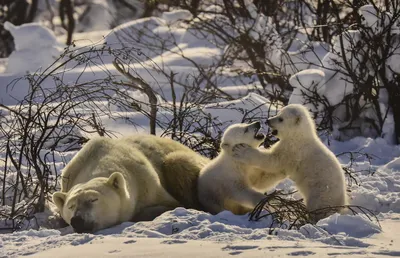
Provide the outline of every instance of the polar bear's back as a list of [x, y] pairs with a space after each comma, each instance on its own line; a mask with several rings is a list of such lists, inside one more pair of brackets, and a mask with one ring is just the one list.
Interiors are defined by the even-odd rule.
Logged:
[[121, 141], [126, 142], [142, 151], [142, 152], [152, 164], [160, 179], [160, 181], [164, 188], [186, 208], [202, 209], [197, 196], [197, 182], [199, 175], [201, 169], [209, 162], [208, 158], [202, 156], [189, 148], [178, 142], [168, 138], [163, 138], [151, 135], [132, 135], [120, 139]]
[[61, 187], [63, 192], [68, 192], [74, 185], [87, 182], [93, 178], [102, 177], [109, 177], [114, 172], [119, 172], [130, 178], [132, 173], [136, 173], [142, 169], [151, 166], [145, 156], [134, 146], [127, 142], [124, 143], [116, 140], [104, 137], [99, 137], [90, 140], [67, 165], [63, 171], [62, 176], [62, 183]]
[[136, 135], [126, 136], [118, 139], [121, 145], [128, 145], [131, 147], [138, 149], [150, 160], [151, 160], [153, 165], [158, 172], [161, 170], [162, 164], [166, 156], [170, 153], [176, 151], [182, 151], [194, 153], [191, 149], [183, 145], [178, 142], [171, 139], [159, 137], [158, 136], [143, 134], [138, 134]]

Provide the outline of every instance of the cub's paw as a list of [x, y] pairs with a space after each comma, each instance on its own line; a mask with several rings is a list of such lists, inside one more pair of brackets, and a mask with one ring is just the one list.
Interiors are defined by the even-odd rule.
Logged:
[[255, 149], [250, 146], [246, 144], [236, 144], [232, 149], [232, 156], [236, 159], [243, 161], [247, 161], [253, 156]]

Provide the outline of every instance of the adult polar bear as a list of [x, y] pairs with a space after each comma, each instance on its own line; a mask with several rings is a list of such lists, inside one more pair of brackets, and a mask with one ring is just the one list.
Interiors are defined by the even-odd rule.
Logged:
[[92, 232], [131, 220], [150, 220], [165, 211], [180, 206], [199, 209], [200, 205], [197, 199], [197, 179], [200, 169], [206, 164], [208, 160], [185, 146], [173, 140], [149, 135], [134, 135], [115, 139], [101, 137], [90, 140], [67, 165], [62, 173], [61, 191], [53, 194], [53, 200], [64, 220], [73, 227], [76, 232]]
[[205, 166], [200, 172], [198, 183], [198, 188], [199, 200], [208, 212], [215, 214], [225, 210], [228, 210], [235, 214], [244, 214], [252, 210], [259, 202], [265, 198], [264, 193], [280, 181], [286, 177], [286, 175], [277, 173], [270, 171], [268, 165], [261, 168], [254, 167], [245, 161], [236, 160], [232, 155], [232, 148], [237, 144], [243, 143], [247, 144], [253, 148], [257, 148], [264, 140], [264, 135], [259, 132], [261, 126], [260, 122], [255, 122], [250, 124], [233, 124], [226, 129], [221, 140], [221, 151], [219, 155]]
[[256, 149], [251, 146], [242, 144], [236, 145], [233, 149], [233, 156], [237, 159], [250, 165], [262, 168], [267, 167], [273, 171], [286, 174], [291, 179], [295, 182], [297, 188], [304, 198], [308, 211], [314, 211], [313, 220], [316, 221], [342, 209], [338, 208], [321, 211], [325, 208], [330, 207], [339, 207], [347, 204], [347, 200], [345, 180], [343, 171], [339, 162], [335, 156], [320, 140], [317, 134], [314, 122], [306, 108], [301, 105], [296, 104], [292, 104], [283, 108], [276, 116], [269, 119], [268, 124], [280, 141], [267, 150]]

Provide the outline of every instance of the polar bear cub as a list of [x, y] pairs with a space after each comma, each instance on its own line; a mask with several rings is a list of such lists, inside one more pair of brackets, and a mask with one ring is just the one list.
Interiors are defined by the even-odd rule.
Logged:
[[271, 174], [263, 168], [259, 169], [249, 165], [247, 161], [239, 161], [232, 156], [232, 148], [237, 144], [243, 143], [247, 144], [252, 148], [257, 148], [264, 140], [264, 135], [259, 132], [261, 126], [260, 122], [255, 122], [251, 124], [236, 124], [232, 125], [226, 129], [221, 140], [221, 150], [220, 154], [203, 168], [200, 172], [198, 183], [199, 202], [204, 206], [205, 210], [213, 214], [228, 210], [235, 214], [244, 214], [252, 210], [261, 200], [265, 198], [264, 192], [270, 188], [281, 179], [285, 177], [282, 173], [281, 177]]
[[238, 145], [233, 148], [233, 156], [238, 160], [257, 167], [263, 167], [267, 165], [272, 169], [280, 170], [295, 182], [297, 188], [304, 198], [306, 206], [309, 211], [313, 211], [312, 219], [316, 221], [342, 209], [338, 208], [331, 210], [330, 208], [328, 212], [320, 210], [329, 207], [335, 207], [347, 205], [346, 185], [343, 171], [339, 162], [334, 154], [322, 143], [317, 134], [314, 122], [310, 114], [306, 108], [298, 104], [292, 104], [285, 107], [274, 117], [270, 118], [267, 122], [273, 133], [281, 140], [267, 150], [256, 149], [249, 145]]

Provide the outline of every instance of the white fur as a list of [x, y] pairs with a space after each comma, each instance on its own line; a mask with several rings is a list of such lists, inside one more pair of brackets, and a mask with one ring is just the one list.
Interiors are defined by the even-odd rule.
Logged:
[[[61, 215], [66, 222], [74, 227], [76, 232], [92, 232], [131, 220], [150, 220], [167, 210], [180, 206], [187, 206], [192, 207], [196, 201], [192, 196], [197, 197], [197, 189], [192, 189], [193, 193], [189, 192], [192, 182], [197, 179], [199, 171], [206, 161], [199, 155], [185, 146], [172, 140], [149, 135], [136, 135], [115, 139], [101, 137], [90, 140], [67, 165], [62, 172], [61, 191], [53, 194], [53, 200], [59, 210]], [[76, 221], [78, 217], [82, 219], [80, 227]], [[175, 165], [175, 161], [185, 164]], [[189, 160], [186, 164], [182, 159]], [[174, 189], [169, 193], [167, 189]], [[185, 189], [184, 182], [188, 185]]]
[[260, 125], [252, 124], [235, 124], [227, 128], [221, 140], [221, 153], [201, 170], [198, 182], [198, 186], [199, 200], [204, 207], [206, 211], [215, 214], [225, 210], [228, 210], [235, 214], [244, 214], [253, 209], [261, 200], [265, 198], [264, 192], [275, 185], [274, 184], [284, 177], [284, 175], [274, 175], [263, 169], [256, 168], [246, 162], [239, 161], [232, 157], [232, 147], [236, 144], [245, 143], [251, 146], [251, 148], [256, 148], [263, 142], [264, 137], [255, 138]]
[[[267, 150], [254, 149], [250, 146], [242, 145], [238, 145], [234, 147], [233, 151], [235, 158], [248, 164], [258, 167], [264, 167], [267, 165], [270, 169], [284, 173], [295, 182], [296, 186], [305, 199], [305, 203], [309, 211], [314, 211], [322, 208], [345, 205], [347, 204], [346, 187], [345, 182], [344, 173], [339, 162], [335, 156], [320, 140], [316, 132], [315, 124], [306, 108], [301, 105], [296, 104], [292, 104], [283, 108], [276, 116], [269, 119], [268, 123], [272, 130], [277, 130], [277, 137], [281, 140]], [[327, 212], [329, 213], [315, 215], [314, 219], [318, 220], [334, 212]]]

